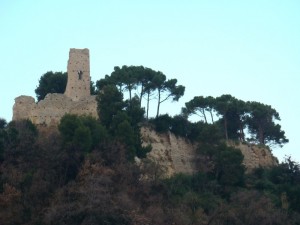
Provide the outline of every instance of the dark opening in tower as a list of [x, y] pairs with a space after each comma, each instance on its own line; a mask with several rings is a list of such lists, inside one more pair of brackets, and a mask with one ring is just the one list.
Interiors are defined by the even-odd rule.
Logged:
[[79, 70], [78, 73], [78, 79], [81, 80], [82, 79], [83, 71]]

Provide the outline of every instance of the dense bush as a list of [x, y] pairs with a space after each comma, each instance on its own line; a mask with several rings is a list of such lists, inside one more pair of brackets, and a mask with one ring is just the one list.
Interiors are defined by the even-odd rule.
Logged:
[[180, 115], [176, 115], [172, 117], [167, 114], [165, 114], [149, 120], [149, 123], [154, 125], [155, 130], [160, 133], [167, 132], [171, 132], [176, 135], [187, 138], [193, 141], [195, 141], [212, 144], [216, 144], [220, 142], [223, 138], [221, 129], [218, 123], [216, 124], [210, 124], [202, 122], [201, 121], [193, 123], [189, 121], [184, 117]]
[[[0, 220], [2, 225], [19, 224], [76, 224], [80, 225], [89, 224], [183, 224], [272, 224], [296, 224], [299, 219], [300, 191], [299, 178], [299, 165], [290, 158], [278, 166], [268, 169], [259, 168], [252, 173], [245, 175], [240, 152], [225, 145], [219, 144], [201, 143], [199, 152], [205, 159], [204, 163], [209, 164], [209, 169], [192, 175], [180, 174], [163, 180], [154, 164], [140, 168], [128, 161], [129, 145], [131, 140], [122, 136], [131, 126], [124, 120], [119, 123], [120, 129], [115, 133], [116, 137], [120, 134], [119, 139], [111, 139], [105, 128], [98, 128], [98, 122], [87, 117], [74, 117], [68, 114], [61, 123], [69, 126], [73, 129], [62, 129], [60, 134], [56, 130], [44, 129], [37, 130], [35, 126], [28, 121], [13, 122], [0, 128], [3, 145], [3, 159], [0, 166], [1, 173], [0, 180]], [[87, 154], [85, 148], [87, 143], [92, 144]], [[99, 132], [98, 139], [93, 138], [93, 132]], [[149, 180], [145, 174], [149, 174]]]
[[105, 141], [107, 137], [107, 131], [97, 120], [90, 116], [79, 116], [67, 114], [62, 118], [58, 128], [62, 136], [65, 147], [87, 152], [91, 151], [94, 148], [101, 142]]

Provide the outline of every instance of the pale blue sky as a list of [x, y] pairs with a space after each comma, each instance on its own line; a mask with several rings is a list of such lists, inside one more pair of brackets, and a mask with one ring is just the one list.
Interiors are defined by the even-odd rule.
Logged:
[[284, 155], [290, 155], [300, 163], [300, 143], [298, 135], [300, 110], [300, 0], [253, 0], [249, 1], [233, 0], [191, 0], [187, 1], [173, 0], [157, 1], [125, 0], [87, 0], [83, 1], [69, 0], [0, 0], [0, 47], [1, 51], [0, 60], [2, 67], [0, 78], [0, 116], [11, 121], [14, 98], [20, 95], [35, 96], [34, 91], [41, 75], [48, 71], [66, 71], [69, 48], [90, 48], [92, 80], [96, 81], [113, 71], [113, 66], [132, 65], [140, 65], [162, 71], [169, 78], [177, 78], [179, 84], [186, 86], [185, 96], [177, 103], [162, 105], [161, 113], [178, 114], [184, 103], [199, 95], [211, 95], [215, 97], [224, 94], [230, 94], [245, 101], [257, 101], [271, 105], [278, 111], [282, 119], [280, 123], [290, 142], [281, 149], [274, 149], [273, 153], [281, 160]]

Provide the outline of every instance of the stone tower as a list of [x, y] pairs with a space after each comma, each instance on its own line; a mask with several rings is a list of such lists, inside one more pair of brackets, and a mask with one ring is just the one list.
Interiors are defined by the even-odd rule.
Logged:
[[65, 92], [65, 95], [70, 98], [74, 101], [77, 101], [86, 97], [90, 96], [90, 69], [89, 54], [89, 50], [85, 48], [86, 49], [77, 49], [71, 48], [69, 54], [68, 67], [67, 65], [68, 79], [67, 84]]
[[33, 97], [23, 95], [15, 98], [15, 103], [13, 107], [13, 120], [18, 120], [27, 119], [31, 120], [34, 124], [46, 126], [58, 125], [61, 119], [65, 114], [84, 115], [89, 115], [98, 119], [96, 95], [90, 95], [90, 76], [89, 53], [89, 49], [70, 49], [69, 56], [68, 67], [67, 65], [68, 77], [67, 86], [64, 94], [56, 93], [48, 93], [44, 99], [36, 103]]

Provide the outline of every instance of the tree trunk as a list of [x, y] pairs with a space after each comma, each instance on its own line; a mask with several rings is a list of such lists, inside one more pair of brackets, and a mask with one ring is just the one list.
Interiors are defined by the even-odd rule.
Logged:
[[212, 111], [213, 110], [209, 110], [211, 116], [212, 124], [214, 124], [213, 116]]
[[205, 110], [203, 109], [201, 110], [206, 124], [207, 124], [207, 119], [205, 114]]
[[224, 123], [225, 135], [226, 141], [228, 141], [228, 137], [227, 124], [227, 119], [225, 115], [224, 116]]
[[264, 133], [263, 129], [261, 125], [260, 124], [258, 128], [259, 138], [259, 143], [263, 145], [265, 144], [264, 141], [264, 134], [262, 133]]
[[149, 103], [150, 99], [149, 101], [150, 96], [150, 92], [148, 92], [147, 95], [147, 121], [148, 119], [149, 105]]
[[143, 91], [144, 93], [144, 87], [142, 84], [141, 88], [140, 99], [140, 106], [141, 108], [143, 93], [144, 95]]
[[131, 103], [132, 94], [131, 91], [132, 93], [132, 91], [131, 87], [128, 88], [129, 94], [129, 99]]
[[245, 135], [244, 134], [242, 122], [240, 121], [239, 127], [240, 131], [240, 141], [245, 141]]
[[158, 91], [158, 100], [157, 113], [156, 118], [157, 118], [159, 114], [160, 104], [161, 103], [160, 100], [161, 95], [160, 97], [161, 94], [159, 89]]
[[238, 124], [239, 128], [239, 140], [241, 141], [245, 141], [244, 130], [243, 132], [244, 129], [242, 119], [240, 115], [239, 118]]

